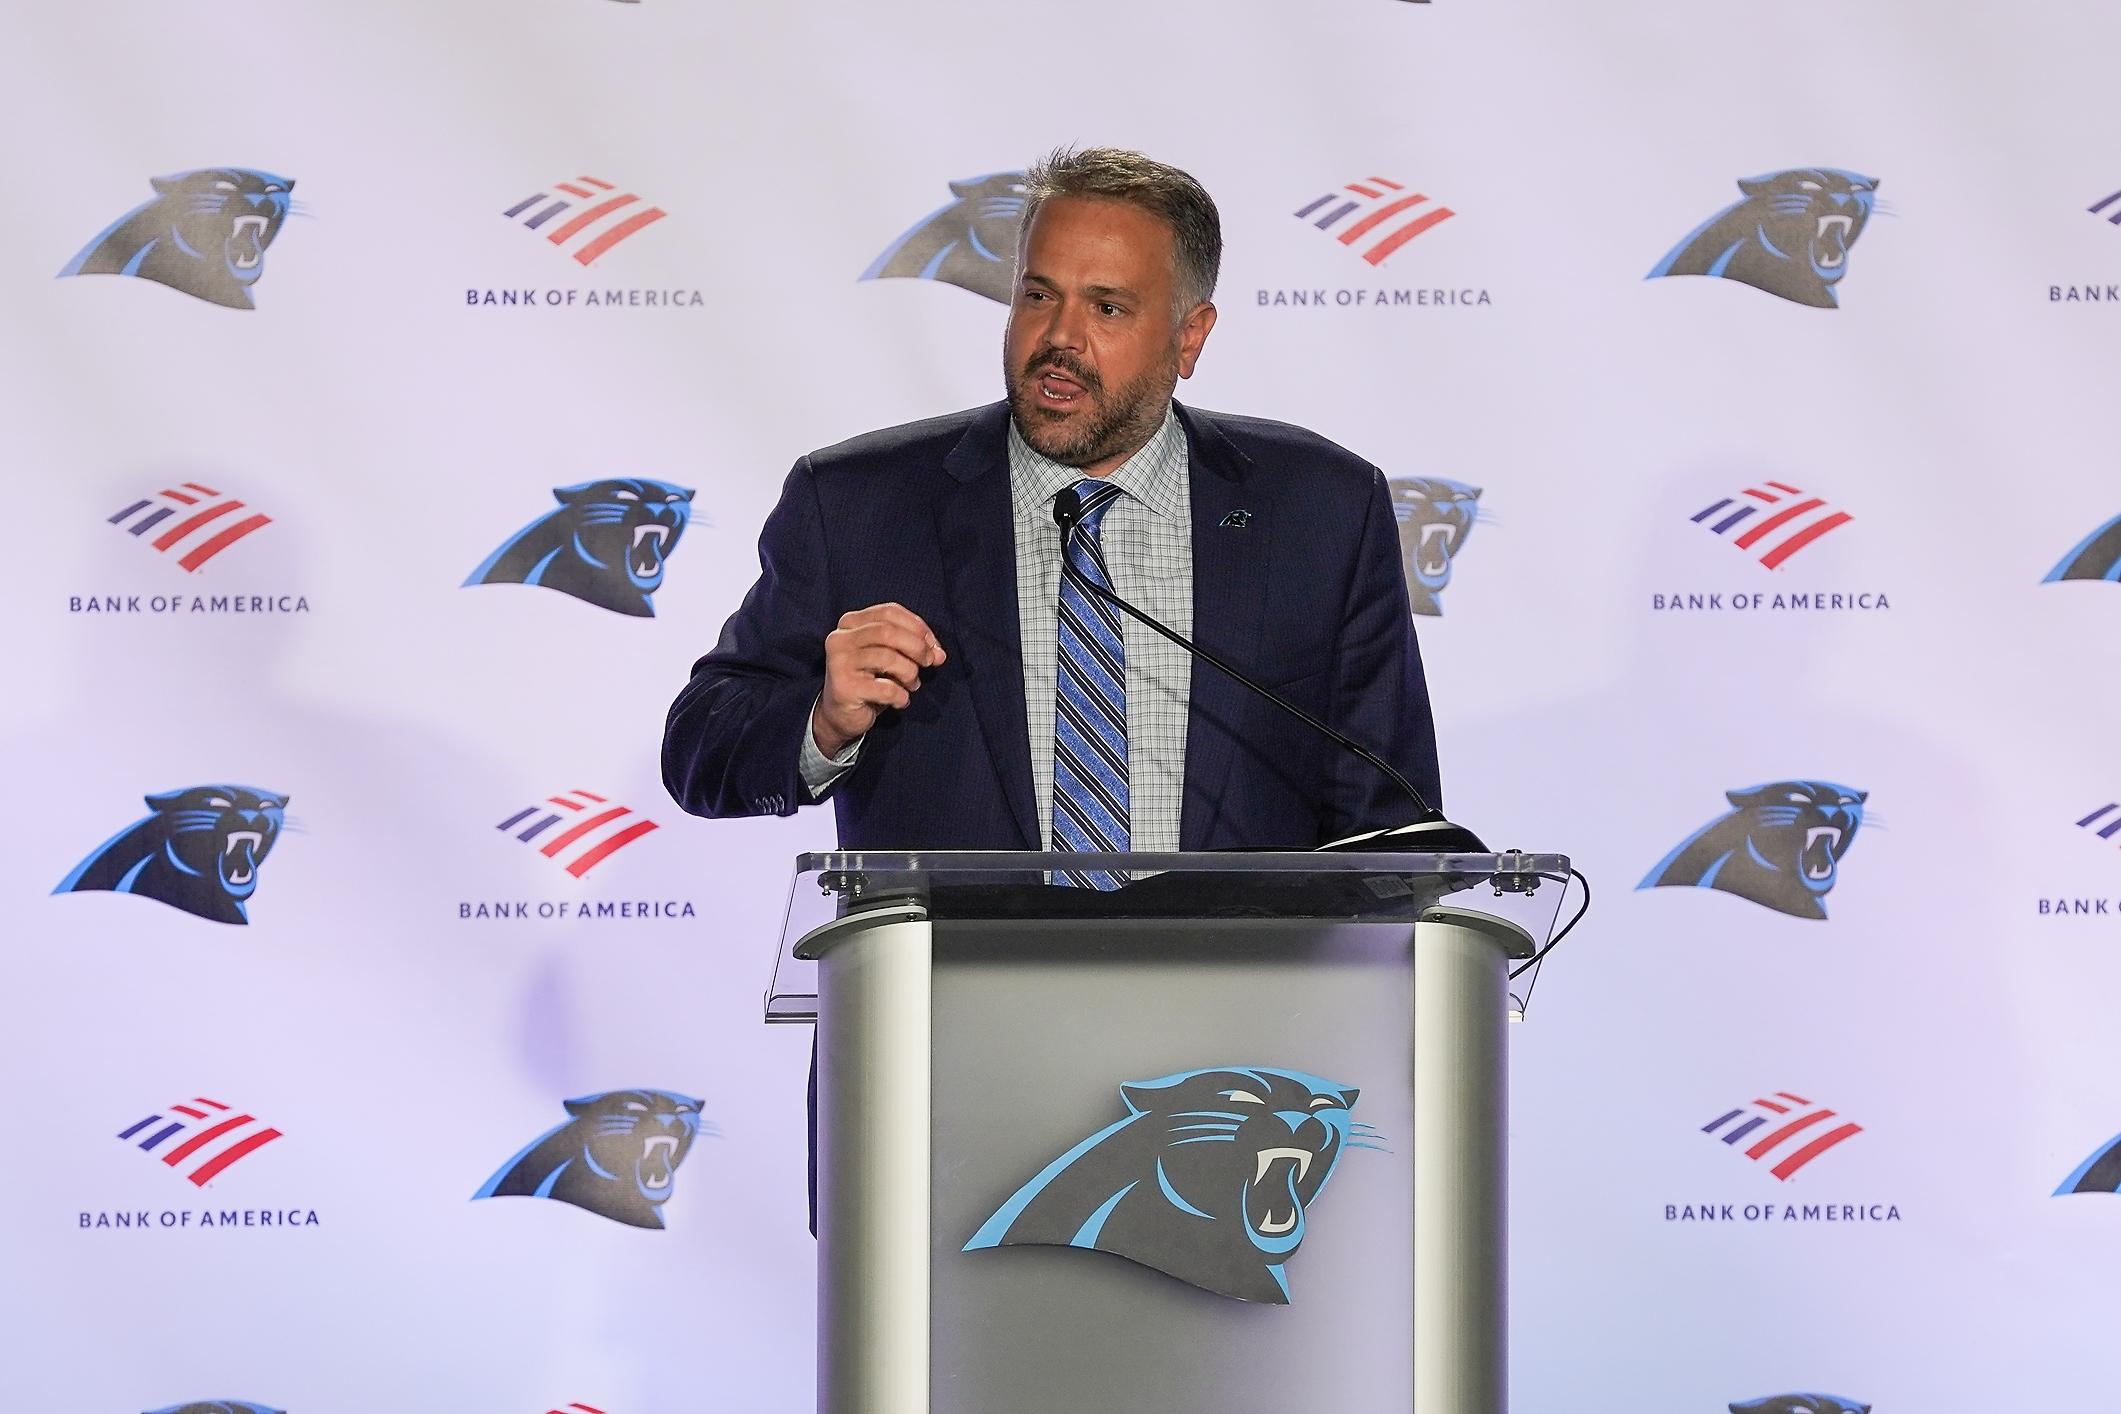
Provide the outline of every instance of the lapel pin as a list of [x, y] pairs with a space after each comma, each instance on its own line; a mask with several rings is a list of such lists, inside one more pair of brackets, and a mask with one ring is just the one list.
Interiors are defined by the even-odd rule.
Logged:
[[1236, 509], [1226, 514], [1219, 523], [1219, 527], [1226, 528], [1247, 528], [1251, 522], [1252, 514], [1248, 509]]

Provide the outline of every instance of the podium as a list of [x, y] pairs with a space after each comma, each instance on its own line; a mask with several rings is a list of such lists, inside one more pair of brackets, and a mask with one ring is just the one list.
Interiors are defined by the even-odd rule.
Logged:
[[[1568, 876], [1565, 856], [1290, 852], [1101, 855], [920, 851], [811, 854], [799, 859], [766, 1020], [817, 1024], [818, 1409], [826, 1414], [1171, 1414], [1330, 1409], [1338, 1413], [1499, 1414], [1506, 1408], [1506, 973], [1550, 936]], [[1127, 884], [1108, 893], [1053, 883], [1059, 867], [1124, 872]]]

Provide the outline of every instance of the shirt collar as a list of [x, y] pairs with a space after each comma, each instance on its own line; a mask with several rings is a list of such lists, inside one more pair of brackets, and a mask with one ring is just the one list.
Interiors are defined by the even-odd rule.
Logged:
[[[1146, 444], [1102, 480], [1111, 482], [1154, 513], [1175, 520], [1181, 515], [1187, 468], [1186, 438], [1168, 404], [1162, 423]], [[1008, 448], [1013, 504], [1018, 518], [1040, 524], [1051, 524], [1053, 500], [1063, 491], [1085, 477], [1079, 468], [1067, 466], [1042, 455], [1022, 437], [1011, 417], [1008, 428]]]

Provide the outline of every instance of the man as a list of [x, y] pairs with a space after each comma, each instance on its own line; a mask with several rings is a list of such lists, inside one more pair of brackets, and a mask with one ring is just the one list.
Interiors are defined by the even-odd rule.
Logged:
[[[1221, 231], [1214, 203], [1190, 175], [1132, 152], [1060, 150], [1031, 170], [1003, 354], [1006, 402], [862, 436], [799, 460], [760, 536], [761, 575], [669, 712], [662, 764], [671, 795], [698, 815], [783, 814], [830, 796], [843, 848], [1132, 849], [1301, 848], [1414, 817], [1415, 806], [1379, 772], [1062, 577], [1064, 552], [1078, 569], [1377, 752], [1438, 801], [1433, 729], [1384, 478], [1374, 466], [1314, 434], [1286, 425], [1194, 410], [1171, 401], [1178, 378], [1191, 377], [1212, 328]], [[1073, 489], [1083, 514], [1064, 551], [1054, 502]], [[1073, 883], [1110, 888], [1111, 875], [1078, 874]]]

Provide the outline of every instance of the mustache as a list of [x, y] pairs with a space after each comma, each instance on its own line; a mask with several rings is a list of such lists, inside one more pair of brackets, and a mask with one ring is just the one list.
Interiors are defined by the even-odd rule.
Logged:
[[1063, 373], [1082, 385], [1087, 392], [1098, 394], [1102, 392], [1102, 381], [1097, 373], [1061, 350], [1053, 350], [1033, 357], [1024, 367], [1022, 378], [1026, 383], [1048, 369]]

